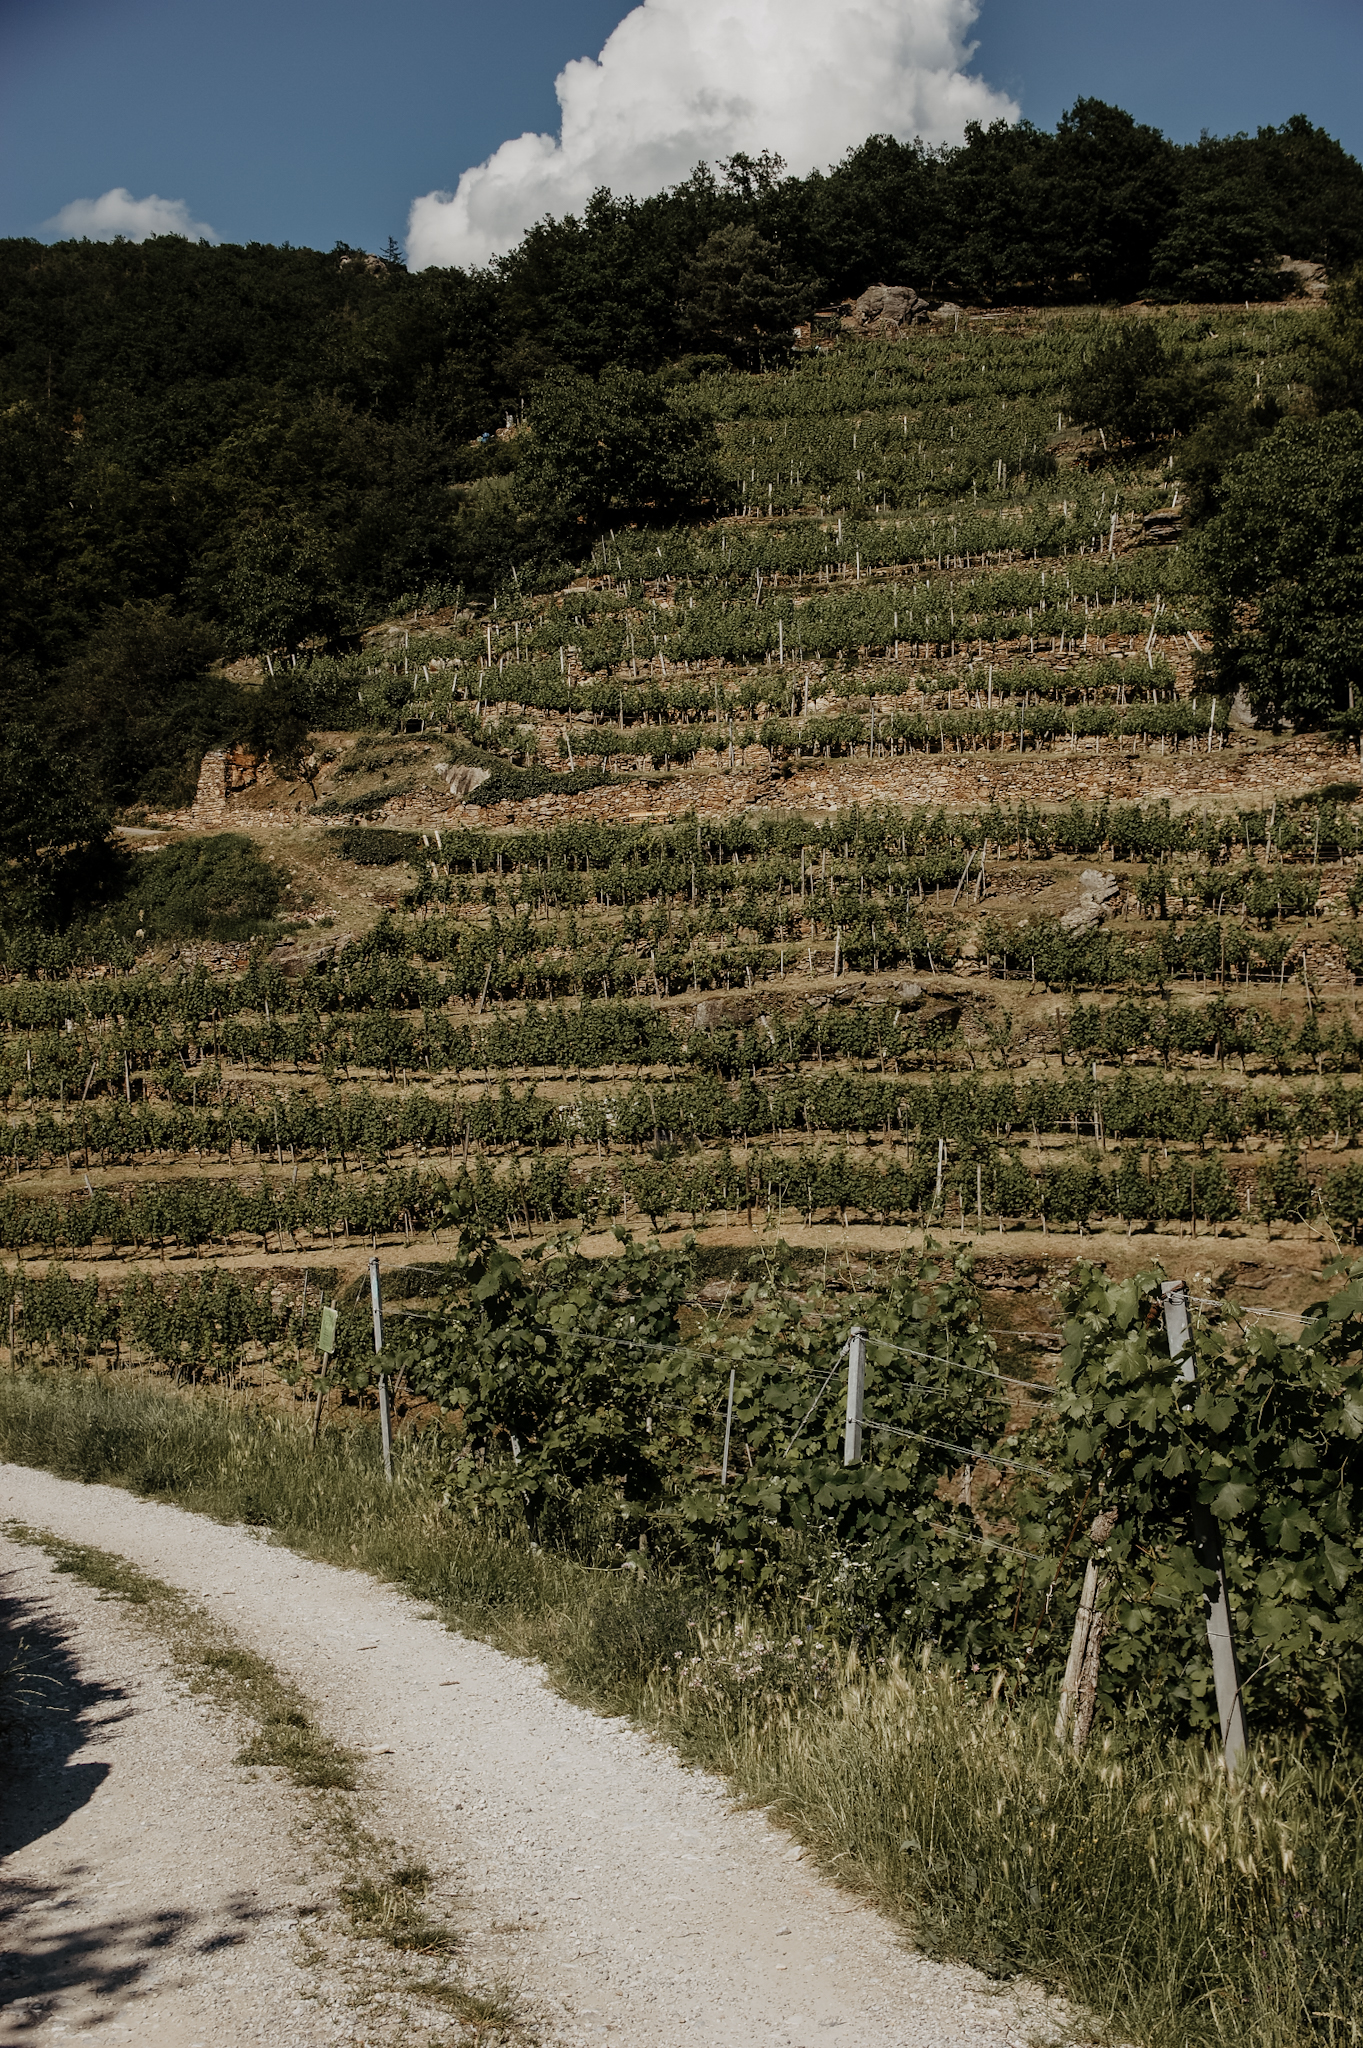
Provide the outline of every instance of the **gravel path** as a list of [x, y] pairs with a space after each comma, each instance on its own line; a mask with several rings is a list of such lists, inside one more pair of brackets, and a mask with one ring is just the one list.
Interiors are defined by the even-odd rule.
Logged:
[[354, 2038], [346, 1986], [323, 1984], [298, 1949], [299, 1915], [320, 1904], [293, 1838], [292, 1789], [234, 1764], [241, 1736], [225, 1717], [189, 1695], [156, 1632], [140, 1624], [136, 1611], [53, 1569], [44, 1552], [0, 1537], [0, 1600], [6, 1632], [22, 1640], [40, 1688], [11, 1732], [0, 1833], [0, 1911], [5, 1954], [0, 1966], [0, 2044], [32, 2044], [87, 2039], [160, 2048], [218, 2048], [218, 2044], [330, 2043]]
[[[538, 1670], [450, 1632], [406, 1596], [361, 1574], [307, 1561], [244, 1528], [230, 1528], [120, 1491], [0, 1466], [0, 1515], [114, 1552], [189, 1594], [309, 1694], [327, 1731], [355, 1748], [391, 1747], [368, 1767], [380, 1827], [414, 1854], [454, 1873], [467, 1946], [485, 1979], [501, 1973], [518, 1987], [540, 2038], [573, 2046], [611, 2036], [640, 2048], [816, 2048], [1019, 2048], [1066, 2032], [1064, 2009], [1029, 1986], [998, 1987], [976, 1972], [916, 1956], [887, 1921], [813, 1872], [786, 1835], [757, 1814], [734, 1811], [723, 1786], [622, 1721], [597, 1717], [556, 1697]], [[169, 1739], [157, 1674], [136, 1670], [135, 1630], [119, 1604], [100, 1606], [99, 1680], [138, 1702], [131, 1727], [97, 1718], [71, 1771], [107, 1762], [110, 1774], [67, 1819], [55, 1813], [10, 1864], [22, 1882], [47, 1882], [102, 1807], [117, 1801], [121, 1771], [142, 1781], [131, 1803], [126, 1789], [106, 1855], [120, 1860], [119, 1914], [131, 1922], [183, 1907], [185, 1868], [211, 1849], [217, 1912], [239, 1895], [287, 1900], [288, 1851], [270, 1809], [284, 1794], [264, 1781], [231, 1792], [218, 1779], [231, 1768], [183, 1707]], [[293, 1963], [260, 1949], [258, 1966], [280, 2020], [267, 2031], [224, 2004], [205, 2033], [147, 2032], [155, 2043], [306, 2043], [339, 2037], [322, 2014], [282, 2024], [297, 1983]], [[141, 1852], [142, 1822], [179, 1828], [180, 1860]], [[72, 1939], [104, 1895], [96, 1889], [70, 1920]], [[247, 1846], [247, 1870], [234, 1862], [236, 1841]]]

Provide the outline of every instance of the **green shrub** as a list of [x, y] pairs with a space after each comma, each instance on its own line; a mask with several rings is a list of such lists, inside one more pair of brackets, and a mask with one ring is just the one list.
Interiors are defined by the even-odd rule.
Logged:
[[258, 935], [275, 917], [289, 880], [286, 870], [267, 860], [245, 834], [226, 833], [186, 841], [144, 858], [130, 883], [124, 920], [132, 910], [149, 937], [204, 937], [224, 940], [245, 939]]

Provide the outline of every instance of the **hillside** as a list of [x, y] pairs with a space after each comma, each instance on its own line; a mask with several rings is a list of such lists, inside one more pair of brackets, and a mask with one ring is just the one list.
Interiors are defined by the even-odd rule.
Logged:
[[[780, 366], [795, 322], [881, 282], [973, 307], [1260, 301], [1296, 291], [1301, 279], [1282, 259], [1340, 274], [1363, 256], [1363, 168], [1303, 116], [1259, 134], [1177, 146], [1112, 106], [1082, 101], [1048, 134], [1028, 125], [971, 133], [959, 149], [939, 152], [873, 137], [828, 173], [790, 179], [775, 159], [740, 160], [642, 203], [599, 195], [581, 219], [544, 223], [487, 273], [405, 272], [399, 258], [259, 246], [215, 248], [166, 237], [139, 245], [0, 243], [0, 556], [7, 596], [0, 650], [10, 696], [44, 695], [126, 605], [156, 606], [203, 624], [207, 642], [176, 646], [171, 665], [350, 637], [408, 594], [467, 591], [488, 598], [516, 573], [550, 579], [582, 559], [582, 534], [511, 488], [518, 450], [497, 436], [552, 376], [618, 367], [676, 386], [722, 367]], [[90, 715], [79, 681], [65, 683], [65, 727], [79, 736]], [[913, 510], [921, 487], [907, 479], [889, 502]], [[1006, 434], [996, 453], [1016, 466]]]
[[[539, 229], [490, 273], [408, 276], [394, 256], [152, 244], [0, 248], [6, 814], [0, 820], [3, 1455], [171, 1498], [392, 1577], [610, 1714], [630, 1714], [782, 1811], [827, 1865], [942, 1952], [1060, 1984], [1121, 2040], [1258, 2045], [1356, 2027], [1360, 1341], [1349, 1277], [1363, 1219], [1363, 571], [1363, 171], [1308, 123], [1185, 149], [1087, 102], [1047, 137], [1023, 125], [938, 154], [873, 139], [827, 177], [791, 181], [768, 159]], [[1208, 1762], [1229, 1725], [1203, 1622], [1207, 1588], [1226, 1573], [1256, 1764], [1236, 1778]], [[1181, 1377], [1162, 1276], [1188, 1280], [1198, 1380]]]
[[[819, 1242], [818, 1219], [896, 1230], [911, 1222], [1018, 1230], [1029, 1256], [1055, 1228], [1296, 1236], [1309, 1270], [1323, 1212], [1351, 1232], [1358, 1208], [1351, 1024], [1360, 790], [1332, 742], [1255, 728], [1216, 683], [1206, 591], [1162, 444], [1116, 458], [1065, 414], [1065, 395], [1104, 318], [1060, 312], [984, 317], [895, 346], [817, 349], [777, 371], [704, 370], [687, 385], [719, 427], [719, 464], [738, 511], [690, 525], [609, 531], [567, 585], [389, 621], [350, 654], [311, 654], [297, 674], [331, 712], [294, 769], [247, 749], [207, 761], [194, 806], [139, 812], [123, 909], [49, 947], [14, 940], [13, 967], [105, 957], [129, 978], [11, 989], [15, 1167], [5, 1241], [72, 1251], [146, 1241], [145, 1198], [183, 1249], [278, 1244], [439, 1223], [450, 1173], [496, 1230], [646, 1214], [662, 1228], [705, 1218]], [[1224, 399], [1301, 390], [1321, 312], [1287, 307], [1146, 316]], [[146, 907], [158, 861], [227, 827], [262, 849], [289, 892], [253, 879]], [[277, 949], [238, 984], [253, 928]], [[364, 1143], [331, 1124], [354, 1087]], [[238, 664], [236, 689], [269, 689], [269, 663]], [[334, 1178], [338, 1148], [379, 1173]], [[240, 1154], [254, 1191], [225, 1196]]]

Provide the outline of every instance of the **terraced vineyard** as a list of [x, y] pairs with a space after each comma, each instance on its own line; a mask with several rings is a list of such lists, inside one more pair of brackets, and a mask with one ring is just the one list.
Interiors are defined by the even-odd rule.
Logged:
[[[742, 511], [695, 529], [610, 534], [568, 589], [504, 588], [488, 611], [401, 612], [351, 656], [314, 662], [319, 695], [355, 695], [355, 729], [316, 735], [317, 766], [285, 803], [277, 778], [228, 800], [229, 820], [312, 880], [315, 916], [341, 925], [217, 971], [141, 940], [94, 958], [77, 940], [13, 941], [0, 999], [8, 1161], [0, 1240], [28, 1272], [65, 1261], [73, 1286], [16, 1294], [14, 1343], [63, 1345], [119, 1290], [127, 1261], [192, 1274], [264, 1261], [291, 1300], [308, 1268], [351, 1273], [374, 1246], [426, 1260], [466, 1221], [520, 1242], [554, 1230], [696, 1231], [715, 1271], [767, 1241], [887, 1255], [924, 1231], [962, 1233], [1024, 1258], [1095, 1232], [1117, 1257], [1135, 1235], [1274, 1238], [1306, 1267], [1355, 1233], [1363, 1208], [1357, 971], [1363, 816], [1347, 760], [1320, 740], [1252, 734], [1199, 684], [1207, 617], [1167, 461], [1119, 465], [1067, 420], [1065, 393], [1096, 316], [1019, 316], [888, 348], [848, 347], [770, 375], [701, 376], [681, 393], [716, 412]], [[1175, 321], [1190, 353], [1234, 388], [1291, 392], [1306, 376], [1311, 312], [1221, 310]], [[203, 829], [198, 815], [165, 821], [158, 837]]]

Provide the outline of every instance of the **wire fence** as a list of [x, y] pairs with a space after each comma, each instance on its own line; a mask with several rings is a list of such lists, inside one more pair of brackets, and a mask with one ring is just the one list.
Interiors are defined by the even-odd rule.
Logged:
[[1304, 1323], [1311, 1319], [1302, 1311], [1273, 1309], [1265, 1306], [1232, 1304], [1218, 1298], [1189, 1296], [1190, 1302], [1196, 1306], [1217, 1311], [1241, 1321], [1247, 1315], [1257, 1317], [1288, 1320]]
[[[1057, 1480], [1062, 1476], [1041, 1465], [994, 1451], [986, 1451], [862, 1414], [865, 1357], [868, 1349], [941, 1365], [954, 1371], [1021, 1391], [1029, 1399], [1040, 1402], [1054, 1398], [1055, 1389], [1012, 1375], [973, 1365], [944, 1353], [936, 1353], [878, 1336], [858, 1324], [840, 1346], [800, 1422], [777, 1455], [783, 1461], [789, 1457], [819, 1409], [845, 1360], [849, 1363], [847, 1431], [844, 1448], [844, 1464], [859, 1462], [861, 1429], [909, 1442], [919, 1442], [969, 1461]], [[736, 1368], [733, 1362], [696, 1344], [664, 1345], [645, 1339], [576, 1328], [534, 1325], [535, 1333], [561, 1344], [578, 1343], [657, 1358], [679, 1358], [694, 1363], [730, 1364], [726, 1441], [733, 1422]], [[432, 1310], [394, 1308], [385, 1310], [388, 1320], [435, 1320]], [[921, 1381], [901, 1385], [898, 1391], [909, 1396], [941, 1395], [942, 1388]], [[652, 1404], [652, 1411], [661, 1414], [685, 1411], [687, 1402], [662, 1401]], [[707, 1412], [716, 1411], [723, 1399], [722, 1390], [705, 1405]], [[402, 1272], [441, 1272], [439, 1267], [402, 1268]], [[850, 1355], [855, 1344], [860, 1346], [860, 1357], [853, 1362]], [[1018, 1555], [1033, 1556], [1012, 1546], [1001, 1545]], [[727, 1455], [723, 1474], [727, 1484]], [[366, 1275], [364, 1292], [371, 1284]]]

